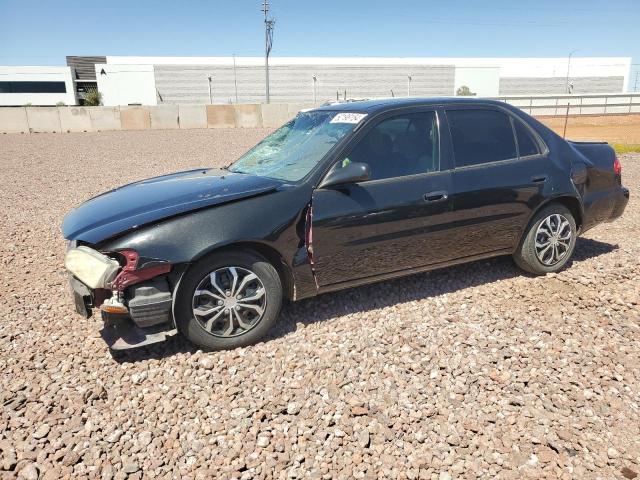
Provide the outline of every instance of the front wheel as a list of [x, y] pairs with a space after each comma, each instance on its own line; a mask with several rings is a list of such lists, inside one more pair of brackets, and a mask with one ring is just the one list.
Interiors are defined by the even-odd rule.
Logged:
[[553, 204], [542, 209], [533, 219], [518, 250], [513, 256], [514, 260], [519, 267], [531, 273], [538, 275], [559, 271], [570, 259], [574, 251], [577, 234], [575, 219], [570, 211], [561, 204]]
[[227, 251], [214, 254], [196, 263], [185, 275], [181, 281], [177, 294], [175, 308], [176, 322], [179, 330], [192, 342], [208, 350], [230, 349], [254, 343], [264, 336], [275, 322], [282, 304], [282, 285], [277, 271], [266, 259], [252, 252]]

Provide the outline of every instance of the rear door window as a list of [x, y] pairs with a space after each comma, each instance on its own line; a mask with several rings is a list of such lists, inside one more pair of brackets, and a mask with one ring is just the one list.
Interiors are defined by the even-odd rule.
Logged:
[[484, 109], [456, 109], [446, 111], [452, 139], [456, 167], [472, 166], [492, 162], [517, 158], [517, 151], [513, 129], [510, 118], [506, 114], [496, 110]]

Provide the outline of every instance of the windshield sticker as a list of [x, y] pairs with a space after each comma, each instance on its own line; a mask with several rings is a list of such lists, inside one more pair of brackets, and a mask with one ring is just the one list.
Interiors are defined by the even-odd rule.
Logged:
[[368, 114], [364, 113], [358, 113], [349, 112], [345, 113], [338, 113], [329, 123], [337, 123], [356, 124], [360, 122]]

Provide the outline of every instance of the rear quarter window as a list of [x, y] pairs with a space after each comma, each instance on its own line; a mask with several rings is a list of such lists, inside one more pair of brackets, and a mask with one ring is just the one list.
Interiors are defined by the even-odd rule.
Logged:
[[521, 157], [536, 155], [541, 154], [537, 143], [534, 139], [531, 134], [525, 126], [519, 121], [514, 119], [514, 124], [518, 145], [520, 158]]

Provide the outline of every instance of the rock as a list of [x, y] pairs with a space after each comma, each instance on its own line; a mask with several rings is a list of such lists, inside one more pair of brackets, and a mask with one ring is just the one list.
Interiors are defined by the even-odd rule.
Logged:
[[81, 457], [80, 456], [78, 452], [71, 450], [67, 452], [66, 452], [61, 461], [62, 465], [63, 465], [68, 467], [73, 466], [79, 462]]
[[543, 463], [548, 463], [556, 461], [557, 455], [553, 450], [547, 447], [543, 447], [538, 450], [537, 455], [539, 461]]
[[103, 467], [101, 474], [101, 480], [112, 480], [114, 476], [113, 466], [109, 463]]
[[215, 364], [213, 359], [211, 355], [206, 355], [199, 359], [198, 363], [201, 369], [210, 370], [214, 368]]
[[129, 461], [123, 464], [123, 472], [130, 474], [137, 472], [140, 469], [138, 464], [134, 462]]
[[620, 455], [618, 451], [613, 447], [609, 447], [607, 451], [607, 455], [609, 459], [616, 459], [620, 457]]
[[138, 373], [134, 373], [131, 377], [131, 379], [132, 383], [137, 384], [141, 384], [145, 379], [146, 381], [147, 375], [148, 375], [146, 371], [145, 371]]
[[194, 452], [198, 452], [202, 450], [205, 446], [204, 442], [200, 441], [201, 440], [197, 440], [192, 443], [192, 449]]
[[44, 423], [39, 426], [37, 430], [33, 433], [33, 437], [37, 439], [40, 439], [45, 438], [48, 434], [50, 430], [50, 426], [48, 424]]
[[638, 477], [638, 473], [631, 469], [627, 467], [623, 467], [621, 470], [621, 474], [627, 479], [631, 480], [636, 478]]
[[138, 443], [141, 448], [147, 447], [151, 442], [152, 440], [152, 433], [149, 431], [144, 431], [138, 435]]
[[44, 470], [40, 478], [40, 480], [60, 480], [63, 476], [61, 472], [61, 469], [55, 467], [53, 468], [48, 468]]
[[297, 403], [293, 402], [289, 403], [288, 403], [286, 411], [287, 411], [287, 414], [292, 415], [297, 415], [300, 411], [300, 407]]
[[123, 431], [119, 429], [116, 429], [104, 439], [110, 443], [115, 443], [119, 441], [123, 434]]
[[368, 408], [361, 406], [353, 406], [351, 409], [351, 414], [354, 416], [363, 416], [368, 414], [369, 412]]
[[267, 447], [270, 443], [270, 438], [266, 436], [258, 436], [256, 444], [257, 446], [262, 448]]
[[17, 459], [16, 454], [14, 449], [10, 447], [6, 447], [6, 449], [2, 451], [2, 461], [1, 465], [3, 470], [8, 471], [12, 470], [16, 467]]
[[358, 443], [362, 448], [366, 448], [369, 447], [370, 443], [370, 434], [369, 430], [365, 428], [358, 433], [357, 438]]
[[18, 477], [22, 478], [26, 480], [38, 480], [39, 475], [39, 471], [35, 463], [28, 463], [22, 467], [18, 473]]

